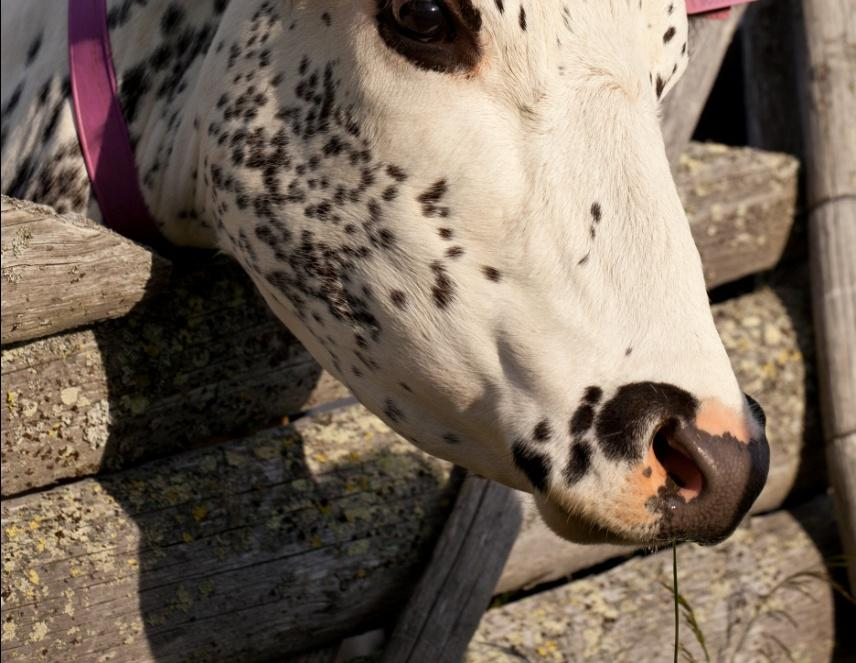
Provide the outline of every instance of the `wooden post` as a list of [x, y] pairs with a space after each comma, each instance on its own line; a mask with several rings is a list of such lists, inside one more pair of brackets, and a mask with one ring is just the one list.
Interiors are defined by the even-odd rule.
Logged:
[[767, 150], [789, 153], [803, 159], [802, 139], [799, 112], [789, 101], [797, 98], [797, 52], [801, 36], [794, 27], [801, 23], [800, 0], [757, 0], [748, 6], [740, 30], [743, 59], [744, 88], [746, 104], [746, 126], [749, 145]]
[[430, 561], [398, 621], [383, 655], [383, 663], [435, 663], [439, 661], [455, 663], [461, 660], [488, 604], [522, 522], [522, 514], [515, 490], [469, 474], [464, 482], [453, 510], [435, 547]]
[[731, 9], [730, 16], [724, 20], [715, 20], [703, 17], [692, 17], [689, 22], [688, 44], [690, 59], [688, 67], [682, 77], [665, 99], [662, 106], [662, 131], [670, 162], [674, 168], [691, 138], [717, 76], [723, 58], [746, 7], [739, 6]]
[[856, 17], [851, 0], [803, 0], [806, 52], [800, 82], [803, 87], [803, 131], [807, 162], [807, 196], [812, 284], [819, 363], [820, 386], [830, 480], [835, 494], [842, 543], [850, 559], [850, 584], [856, 590], [856, 428], [856, 121]]

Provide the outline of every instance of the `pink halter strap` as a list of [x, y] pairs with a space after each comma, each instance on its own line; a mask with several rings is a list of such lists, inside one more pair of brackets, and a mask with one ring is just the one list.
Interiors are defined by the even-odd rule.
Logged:
[[714, 17], [726, 16], [731, 6], [753, 1], [754, 0], [686, 0], [686, 10], [689, 15], [705, 13], [711, 13]]
[[134, 240], [152, 245], [163, 241], [147, 208], [140, 190], [137, 172], [127, 127], [120, 106], [107, 26], [106, 0], [68, 0], [68, 51], [71, 89], [75, 122], [81, 150], [103, 219], [107, 226]]

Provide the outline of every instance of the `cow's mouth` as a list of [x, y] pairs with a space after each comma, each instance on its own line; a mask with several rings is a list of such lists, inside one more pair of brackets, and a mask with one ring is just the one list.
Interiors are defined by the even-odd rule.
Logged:
[[597, 524], [590, 518], [578, 513], [571, 513], [561, 506], [551, 501], [539, 499], [536, 494], [536, 503], [542, 519], [555, 534], [564, 539], [571, 542], [585, 545], [596, 544], [630, 545], [636, 546], [654, 543], [654, 533], [650, 532], [646, 534], [619, 533], [613, 529], [604, 527]]

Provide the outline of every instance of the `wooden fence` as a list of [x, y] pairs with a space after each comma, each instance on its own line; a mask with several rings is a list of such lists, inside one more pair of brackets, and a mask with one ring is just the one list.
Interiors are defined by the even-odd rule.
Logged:
[[[627, 546], [576, 546], [554, 536], [536, 516], [530, 497], [474, 480], [410, 446], [352, 400], [346, 389], [325, 373], [267, 310], [245, 276], [229, 261], [194, 252], [179, 253], [171, 263], [94, 224], [4, 196], [2, 203], [2, 383], [3, 657], [10, 661], [333, 661], [341, 639], [380, 627], [393, 629], [385, 660], [456, 660], [464, 654], [467, 661], [566, 660], [663, 660], [670, 614], [666, 554], [636, 557], [612, 568], [482, 613], [491, 593], [502, 597], [632, 554]], [[761, 514], [724, 546], [708, 549], [681, 547], [683, 584], [708, 632], [708, 645], [725, 654], [787, 652], [798, 660], [829, 660], [834, 648], [835, 606], [822, 561], [838, 550], [831, 500], [816, 496], [826, 486], [807, 267], [791, 262], [754, 291], [714, 305], [714, 318], [742, 386], [766, 406], [771, 454], [770, 480], [752, 510]], [[782, 257], [796, 216], [798, 160], [772, 151], [687, 143], [742, 10], [727, 22], [693, 23], [697, 42], [706, 46], [693, 58], [697, 89], [682, 80], [668, 104], [665, 136], [709, 288], [774, 268]], [[833, 473], [845, 519], [852, 518], [852, 478], [842, 478], [852, 447], [841, 380], [822, 363], [830, 458], [842, 462]], [[841, 215], [835, 191], [826, 189], [816, 161], [809, 172], [815, 254], [852, 241]], [[850, 315], [835, 296], [841, 269], [814, 259], [821, 320]], [[840, 324], [821, 327], [820, 353], [839, 352]], [[490, 533], [497, 535], [497, 549], [482, 559]], [[514, 508], [503, 529], [487, 527]], [[692, 638], [684, 641], [698, 660], [704, 655]], [[791, 513], [780, 510], [785, 501], [804, 504]], [[811, 57], [823, 60], [823, 44], [816, 44]], [[819, 9], [811, 21], [831, 20]]]

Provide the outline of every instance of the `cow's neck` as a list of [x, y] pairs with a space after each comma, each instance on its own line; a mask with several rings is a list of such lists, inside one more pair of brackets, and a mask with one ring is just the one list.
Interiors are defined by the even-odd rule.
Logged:
[[218, 14], [211, 6], [227, 3], [190, 3], [177, 12], [173, 3], [153, 2], [143, 6], [119, 0], [109, 0], [108, 5], [111, 44], [122, 106], [127, 120], [143, 195], [162, 232], [172, 243], [210, 248], [217, 245], [217, 232], [205, 218], [206, 193], [203, 179], [200, 148], [206, 135], [208, 109], [215, 103], [218, 86], [226, 84], [216, 76], [213, 53], [221, 39], [222, 13]]

